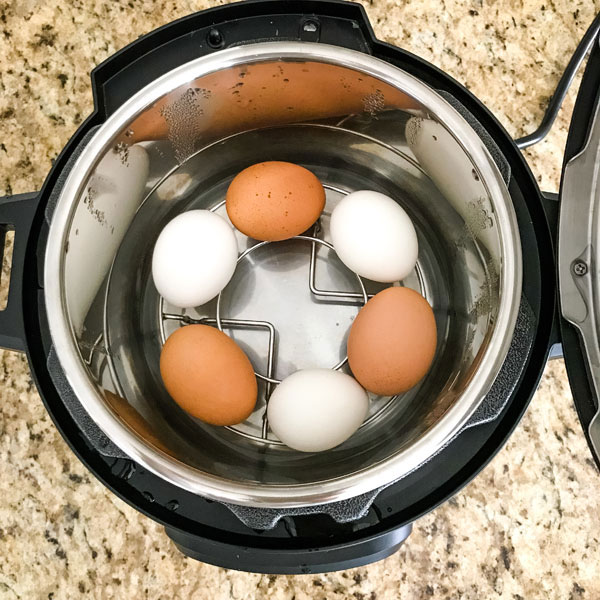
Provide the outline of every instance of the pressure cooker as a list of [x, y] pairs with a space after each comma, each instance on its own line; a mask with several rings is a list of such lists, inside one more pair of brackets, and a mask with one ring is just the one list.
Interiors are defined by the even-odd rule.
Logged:
[[[459, 83], [418, 57], [376, 39], [360, 4], [332, 1], [250, 0], [194, 14], [152, 32], [115, 54], [92, 72], [94, 110], [62, 151], [40, 191], [0, 200], [2, 232], [16, 231], [8, 303], [0, 315], [0, 345], [27, 354], [39, 392], [57, 428], [83, 463], [119, 497], [161, 524], [183, 554], [227, 568], [270, 573], [324, 572], [366, 564], [394, 553], [410, 534], [412, 523], [457, 492], [487, 464], [508, 438], [528, 405], [549, 355], [563, 352], [578, 414], [597, 464], [600, 456], [600, 343], [595, 313], [599, 310], [597, 188], [600, 142], [600, 49], [594, 28], [584, 41], [592, 48], [570, 128], [559, 195], [542, 194], [516, 144], [489, 111]], [[419, 240], [419, 258], [414, 272], [402, 282], [428, 298], [436, 317], [438, 344], [432, 370], [417, 387], [398, 397], [371, 396], [368, 416], [358, 431], [342, 445], [322, 453], [301, 453], [285, 447], [272, 433], [264, 416], [271, 391], [284, 376], [309, 365], [345, 369], [345, 327], [380, 285], [359, 278], [340, 263], [329, 242], [329, 214], [343, 196], [360, 189], [378, 190], [398, 200], [413, 219]], [[307, 234], [287, 242], [260, 245], [237, 233], [242, 252], [233, 279], [216, 301], [185, 311], [171, 305], [155, 291], [151, 274], [151, 254], [158, 235], [169, 220], [187, 210], [205, 208], [225, 217], [224, 195], [233, 177], [250, 164], [270, 160], [290, 161], [310, 168], [324, 184], [327, 201], [323, 215]], [[238, 426], [216, 427], [198, 422], [176, 406], [163, 388], [158, 367], [162, 345], [172, 332], [192, 322], [222, 327], [247, 352], [258, 377], [259, 402], [253, 414]]]

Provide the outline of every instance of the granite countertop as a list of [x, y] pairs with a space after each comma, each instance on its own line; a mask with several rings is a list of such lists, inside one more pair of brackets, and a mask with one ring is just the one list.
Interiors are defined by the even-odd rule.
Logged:
[[[595, 599], [600, 597], [600, 477], [592, 461], [574, 410], [563, 362], [555, 361], [546, 368], [537, 395], [508, 444], [471, 484], [445, 505], [418, 521], [408, 543], [394, 556], [371, 566], [338, 573], [312, 576], [266, 576], [233, 572], [195, 562], [180, 555], [158, 526], [109, 493], [76, 459], [50, 421], [36, 391], [24, 355], [1, 351], [0, 356], [0, 598], [47, 599], [80, 598], [309, 599], [385, 600], [426, 598]], [[89, 72], [99, 62], [140, 35], [178, 17], [217, 3], [191, 0], [77, 0], [0, 0], [0, 195], [38, 190], [56, 155], [92, 108]], [[600, 6], [600, 0], [496, 0], [372, 0], [365, 5], [379, 38], [404, 47], [446, 70], [488, 104], [512, 135], [518, 136], [533, 130], [573, 49]], [[558, 190], [561, 159], [574, 98], [571, 92], [551, 136], [526, 154], [543, 190]]]

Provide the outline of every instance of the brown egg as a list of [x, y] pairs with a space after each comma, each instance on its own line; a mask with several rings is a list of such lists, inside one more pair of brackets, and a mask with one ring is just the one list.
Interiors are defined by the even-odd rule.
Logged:
[[325, 205], [325, 191], [317, 177], [310, 171], [300, 166], [288, 162], [269, 161], [250, 166], [237, 175], [229, 186], [226, 197], [226, 207], [229, 218], [235, 227], [243, 233], [255, 239], [267, 241], [278, 241], [288, 239], [304, 232], [318, 219]]
[[169, 336], [163, 348], [160, 359], [160, 370], [163, 381], [168, 392], [178, 405], [193, 416], [207, 423], [215, 425], [231, 425], [242, 422], [253, 412], [257, 399], [257, 384], [251, 363], [240, 347], [224, 333], [212, 327], [200, 324], [184, 326]]
[[437, 337], [435, 317], [431, 308], [426, 299], [417, 292], [408, 288], [390, 287], [377, 294], [360, 310], [351, 328], [348, 339], [348, 354], [349, 364], [354, 376], [361, 385], [371, 392], [381, 395], [389, 396], [405, 392], [419, 382], [430, 368], [436, 349]]

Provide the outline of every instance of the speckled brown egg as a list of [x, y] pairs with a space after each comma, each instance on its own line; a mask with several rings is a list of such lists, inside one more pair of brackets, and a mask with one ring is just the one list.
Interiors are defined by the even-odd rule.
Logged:
[[353, 323], [348, 338], [348, 359], [353, 375], [364, 388], [379, 395], [390, 396], [404, 392], [416, 385], [426, 374], [430, 367], [436, 350], [437, 336], [435, 318], [431, 307], [424, 297], [412, 289], [399, 287], [390, 287], [375, 295], [360, 311]]
[[325, 191], [317, 177], [309, 169], [291, 163], [275, 161], [270, 161], [257, 164], [247, 168], [237, 175], [230, 184], [226, 197], [226, 207], [229, 218], [235, 227], [247, 236], [264, 241], [279, 241], [291, 238], [304, 232], [318, 219], [325, 205]]
[[257, 399], [257, 384], [251, 363], [240, 347], [229, 337], [219, 330], [209, 326], [196, 324], [182, 327], [169, 336], [162, 350], [160, 361], [160, 371], [166, 389], [176, 403], [191, 415], [207, 423], [215, 425], [232, 425], [244, 421], [253, 412]]

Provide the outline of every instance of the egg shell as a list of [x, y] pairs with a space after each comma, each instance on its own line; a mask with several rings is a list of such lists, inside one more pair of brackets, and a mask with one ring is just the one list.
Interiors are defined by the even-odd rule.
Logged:
[[226, 197], [226, 207], [229, 218], [236, 228], [246, 235], [255, 239], [266, 241], [278, 241], [288, 239], [304, 232], [318, 219], [325, 205], [325, 191], [317, 177], [309, 169], [291, 163], [276, 161], [269, 161], [256, 164], [245, 169], [234, 178], [228, 189]]
[[347, 195], [334, 209], [331, 216], [330, 228], [332, 241], [339, 258], [349, 269], [362, 276], [377, 282], [395, 282], [403, 279], [414, 269], [418, 256], [418, 241], [414, 226], [410, 218], [401, 206], [390, 197], [376, 191], [362, 190]]
[[181, 308], [200, 306], [218, 295], [231, 279], [236, 267], [238, 255], [237, 243], [233, 229], [223, 218], [208, 210], [193, 210], [181, 214], [170, 221], [161, 232], [154, 247], [152, 262], [152, 274], [155, 285], [159, 293], [170, 303]]
[[215, 425], [232, 425], [244, 421], [253, 412], [257, 399], [257, 382], [249, 359], [238, 345], [224, 333], [210, 326], [196, 324], [182, 327], [169, 336], [162, 350], [160, 361], [160, 371], [166, 389], [176, 403], [191, 415], [207, 423]]
[[275, 389], [270, 398], [268, 406], [268, 417], [270, 427], [283, 443], [293, 449], [305, 452], [315, 452], [327, 450], [339, 445], [346, 440], [360, 427], [366, 416], [369, 404], [367, 392], [351, 377], [341, 372], [328, 369], [307, 369], [295, 372], [282, 381]]
[[412, 289], [400, 287], [390, 287], [375, 295], [360, 311], [353, 323], [349, 333], [347, 348], [350, 368], [357, 381], [368, 390], [379, 395], [390, 396], [404, 392], [416, 385], [425, 375], [429, 369], [435, 354], [437, 339], [436, 323], [432, 308], [424, 297]]

